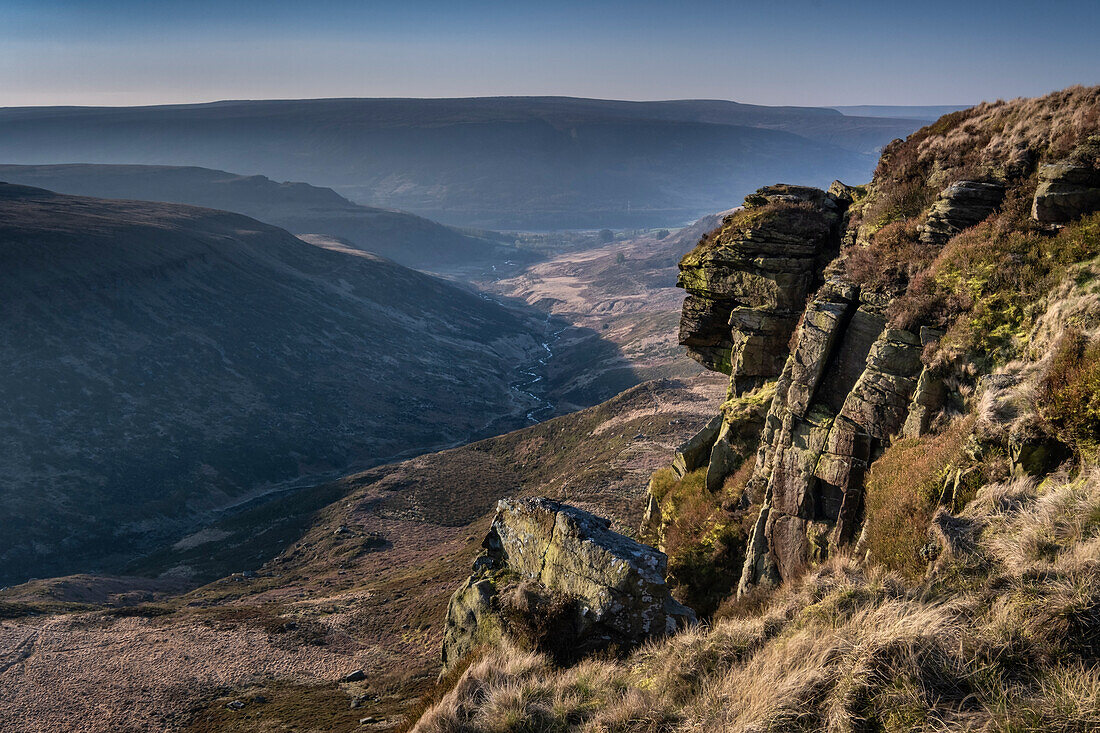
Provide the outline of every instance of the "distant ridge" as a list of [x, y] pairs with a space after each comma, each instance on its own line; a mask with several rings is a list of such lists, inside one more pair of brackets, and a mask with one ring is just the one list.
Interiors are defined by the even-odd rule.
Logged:
[[52, 165], [0, 165], [0, 181], [39, 186], [62, 193], [100, 198], [163, 201], [237, 212], [298, 234], [325, 234], [343, 238], [359, 249], [374, 252], [406, 266], [433, 271], [516, 256], [514, 249], [405, 212], [357, 205], [329, 189], [303, 183], [277, 182], [260, 175], [246, 176], [219, 170], [196, 167], [81, 164]]
[[848, 116], [855, 116], [885, 118], [902, 118], [915, 119], [928, 122], [935, 121], [945, 114], [971, 107], [970, 103], [961, 105], [931, 105], [927, 106], [867, 105], [835, 106], [830, 108]]
[[716, 100], [634, 102], [557, 97], [500, 97], [461, 99], [346, 99], [239, 101], [147, 107], [57, 107], [0, 109], [0, 161], [15, 164], [92, 163], [200, 166], [328, 186], [351, 200], [373, 206], [401, 209], [450, 224], [491, 229], [537, 229], [681, 225], [716, 210], [724, 210], [767, 180], [824, 185], [833, 179], [866, 180], [881, 146], [918, 128], [920, 121], [848, 116], [827, 108], [769, 107]]

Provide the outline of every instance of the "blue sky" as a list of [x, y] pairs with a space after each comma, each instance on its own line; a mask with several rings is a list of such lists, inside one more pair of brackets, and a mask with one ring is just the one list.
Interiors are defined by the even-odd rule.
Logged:
[[718, 98], [765, 104], [956, 104], [1042, 93], [1077, 83], [1100, 84], [1100, 2], [1075, 0], [1045, 2], [934, 0], [916, 3], [806, 0], [590, 2], [322, 0], [303, 2], [236, 0], [0, 0], [0, 106], [55, 104], [147, 104], [251, 98], [298, 98], [344, 96], [451, 96], [553, 94], [628, 99]]

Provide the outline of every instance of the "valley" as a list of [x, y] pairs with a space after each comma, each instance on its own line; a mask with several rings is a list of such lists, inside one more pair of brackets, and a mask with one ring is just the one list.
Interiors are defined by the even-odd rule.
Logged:
[[134, 556], [224, 510], [286, 484], [470, 439], [487, 425], [523, 424], [532, 402], [509, 387], [505, 375], [541, 351], [542, 322], [361, 250], [349, 253], [311, 245], [278, 229], [240, 215], [168, 204], [71, 197], [7, 184], [0, 189], [4, 340], [3, 423], [8, 482], [3, 497], [3, 577], [6, 582], [67, 571], [119, 569]]
[[[689, 379], [644, 383], [604, 404], [488, 440], [386, 466], [290, 494], [220, 522], [133, 568], [151, 576], [187, 565], [196, 576], [221, 579], [183, 593], [135, 579], [63, 578], [0, 590], [0, 668], [18, 664], [18, 673], [0, 671], [0, 724], [12, 732], [65, 729], [75, 721], [88, 728], [163, 729], [202, 731], [251, 730], [264, 726], [357, 730], [363, 718], [376, 718], [381, 730], [399, 725], [436, 677], [445, 598], [467, 572], [497, 499], [520, 494], [556, 496], [613, 516], [617, 528], [628, 532], [640, 522], [645, 480], [671, 450], [697, 429], [725, 391], [721, 380], [701, 375]], [[340, 680], [359, 668], [369, 673], [365, 680], [344, 683]], [[49, 691], [60, 684], [68, 691], [60, 705]], [[245, 703], [242, 711], [225, 707], [236, 699]], [[19, 718], [10, 717], [18, 700]]]
[[[0, 730], [332, 731], [829, 730], [1089, 730], [1100, 722], [1097, 688], [1098, 351], [1100, 340], [1100, 88], [1075, 87], [1047, 96], [962, 109], [910, 108], [916, 114], [948, 113], [926, 126], [894, 107], [770, 108], [705, 101], [624, 103], [565, 98], [231, 102], [146, 108], [0, 109], [0, 153], [14, 139], [27, 163], [1, 165], [0, 212], [0, 430], [11, 439], [0, 446]], [[304, 177], [330, 188], [266, 177]]]
[[[465, 432], [437, 443], [402, 437], [389, 454], [343, 460], [388, 464], [337, 480], [349, 470], [313, 464], [299, 477], [228, 489], [211, 478], [223, 499], [190, 516], [145, 525], [152, 530], [109, 556], [88, 555], [68, 568], [99, 572], [33, 581], [0, 591], [1, 666], [19, 671], [0, 700], [0, 712], [21, 701], [20, 720], [0, 719], [6, 731], [64, 727], [77, 718], [88, 725], [206, 730], [234, 729], [225, 706], [240, 697], [248, 708], [246, 719], [299, 725], [323, 715], [326, 729], [355, 729], [365, 716], [396, 726], [429, 687], [437, 663], [440, 603], [465, 570], [496, 499], [517, 494], [555, 495], [615, 517], [619, 529], [630, 532], [640, 522], [641, 489], [662, 455], [687, 437], [722, 396], [723, 385], [679, 352], [666, 328], [676, 317], [675, 252], [713, 226], [713, 217], [677, 233], [620, 234], [618, 240], [592, 250], [562, 244], [545, 247], [531, 266], [508, 251], [498, 253], [500, 268], [468, 262], [445, 286], [380, 258], [355, 243], [331, 235], [303, 234], [301, 248], [275, 230], [237, 215], [173, 205], [72, 197], [7, 185], [9, 257], [27, 257], [15, 244], [28, 241], [60, 248], [76, 246], [68, 230], [86, 231], [85, 248], [96, 242], [91, 216], [109, 221], [99, 238], [111, 241], [112, 269], [170, 246], [159, 226], [194, 236], [217, 226], [223, 241], [207, 254], [197, 277], [209, 285], [225, 246], [250, 228], [260, 248], [231, 257], [301, 258], [327, 288], [378, 269], [371, 294], [388, 298], [400, 287], [424, 309], [423, 293], [437, 291], [467, 311], [459, 323], [480, 315], [496, 340], [515, 330], [507, 365], [497, 361], [496, 404], [479, 413], [464, 409]], [[98, 709], [83, 707], [74, 694], [61, 706], [31, 690], [47, 689], [63, 680], [74, 689], [95, 690]], [[189, 198], [214, 205], [234, 204], [207, 176]], [[65, 184], [66, 170], [8, 168], [26, 178]], [[195, 286], [170, 280], [157, 286], [163, 297]], [[342, 683], [340, 678], [359, 668], [371, 670], [368, 682]], [[64, 560], [45, 566], [38, 557], [33, 572], [65, 573]], [[231, 339], [215, 335], [224, 357], [236, 362]], [[256, 297], [234, 281], [237, 308]], [[125, 298], [134, 304], [144, 297], [131, 276]], [[124, 648], [109, 664], [82, 661]], [[287, 313], [279, 321], [284, 330], [302, 316]], [[120, 719], [123, 700], [141, 699]], [[93, 189], [125, 196], [135, 188]], [[40, 227], [42, 210], [51, 212], [50, 228]], [[76, 211], [66, 225], [53, 212]], [[220, 388], [207, 373], [203, 389]], [[271, 186], [262, 184], [262, 200], [270, 200]], [[213, 409], [191, 399], [191, 410]], [[296, 451], [306, 445], [296, 428]], [[70, 541], [97, 542], [74, 533]], [[379, 421], [379, 402], [369, 412]]]
[[[63, 571], [123, 571], [139, 556], [211, 520], [363, 467], [454, 446], [595, 404], [648, 379], [697, 375], [700, 370], [673, 346], [667, 326], [675, 317], [674, 250], [709, 226], [710, 220], [660, 240], [653, 234], [625, 237], [603, 249], [573, 249], [568, 236], [540, 250], [496, 246], [474, 255], [451, 244], [462, 234], [437, 225], [420, 250], [400, 238], [390, 241], [393, 255], [440, 271], [463, 256], [462, 267], [449, 275], [457, 290], [402, 269], [365, 249], [392, 231], [327, 190], [205, 170], [117, 166], [5, 166], [4, 176], [125, 198], [141, 193], [167, 199], [236, 208], [300, 227], [340, 231], [346, 212], [369, 217], [357, 243], [331, 234], [303, 234], [295, 241], [266, 226], [216, 211], [121, 199], [81, 199], [13, 185], [6, 186], [8, 258], [21, 264], [13, 288], [36, 288], [34, 262], [54, 262], [99, 240], [104, 274], [89, 269], [65, 287], [125, 277], [126, 290], [107, 289], [99, 301], [48, 295], [53, 321], [82, 321], [84, 331], [58, 331], [59, 347], [77, 355], [80, 340], [126, 343], [143, 355], [168, 334], [149, 332], [149, 324], [165, 319], [213, 346], [222, 364], [195, 359], [159, 364], [141, 355], [142, 372], [109, 367], [113, 388], [132, 396], [123, 425], [167, 431], [177, 424], [219, 426], [221, 441], [249, 437], [231, 453], [220, 457], [208, 426], [193, 463], [132, 443], [127, 448], [131, 469], [114, 457], [116, 434], [105, 424], [65, 450], [80, 456], [112, 446], [100, 460], [117, 473], [98, 475], [85, 458], [68, 457], [68, 469], [46, 435], [39, 444], [13, 443], [13, 479], [28, 487], [50, 480], [54, 489], [19, 509], [11, 503], [11, 544], [3, 549], [9, 582]], [[484, 407], [461, 409], [461, 422], [448, 429], [433, 406], [440, 398], [408, 394], [394, 402], [390, 386], [375, 385], [353, 398], [348, 390], [395, 378], [384, 373], [397, 351], [364, 369], [370, 357], [342, 345], [328, 377], [301, 380], [305, 365], [288, 366], [284, 381], [249, 386], [250, 371], [280, 363], [234, 353], [249, 305], [263, 303], [262, 269], [242, 280], [230, 274], [242, 262], [248, 270], [276, 265], [293, 292], [304, 288], [359, 303], [407, 303], [421, 324], [428, 313], [451, 320], [439, 343], [451, 349], [456, 326], [489, 348], [478, 356], [472, 341], [462, 345], [467, 357], [498, 365], [473, 383], [467, 373], [462, 387], [480, 390]], [[129, 512], [144, 502], [136, 477], [154, 463], [163, 476], [156, 485], [170, 494], [197, 480], [211, 491], [208, 501], [191, 492], [185, 510], [168, 499], [132, 514], [132, 530], [109, 541], [105, 529], [120, 520], [93, 512], [66, 541], [80, 552], [62, 552], [44, 540], [57, 524], [22, 521], [40, 507], [62, 505], [77, 487], [107, 483], [94, 504], [106, 507], [127, 491]], [[14, 405], [35, 400], [34, 411], [20, 407], [15, 414], [49, 420], [56, 431], [71, 430], [100, 406], [75, 404], [70, 397], [18, 387], [17, 368], [7, 384]], [[295, 388], [305, 397], [345, 400], [340, 412], [370, 403], [370, 431], [337, 423], [311, 425], [317, 408], [285, 412]], [[336, 314], [329, 306], [285, 310], [283, 331], [301, 322], [303, 344], [325, 339], [305, 316], [313, 308], [323, 320]], [[74, 361], [73, 387], [91, 396], [95, 382], [84, 383], [103, 357], [92, 351]], [[280, 417], [264, 428], [264, 396], [279, 391]], [[210, 245], [191, 253], [175, 245], [176, 237], [212, 236]], [[283, 456], [283, 442], [296, 432], [293, 463], [271, 463], [263, 456]], [[256, 244], [225, 246], [236, 236], [232, 227], [254, 229]], [[458, 319], [444, 314], [463, 300], [482, 303]], [[233, 416], [246, 392], [259, 401], [247, 409], [248, 423]], [[354, 289], [362, 272], [373, 278], [367, 302]], [[170, 451], [192, 453], [186, 430], [172, 441]], [[43, 358], [9, 352], [9, 358], [32, 369]], [[168, 315], [196, 297], [202, 309], [177, 317]], [[420, 438], [413, 413], [435, 416]], [[335, 332], [335, 343], [355, 338], [354, 329], [342, 324]], [[422, 230], [411, 215], [391, 213], [402, 226]], [[11, 313], [31, 313], [25, 300], [10, 303]], [[155, 320], [134, 319], [155, 302]], [[371, 430], [388, 433], [387, 440], [368, 443]], [[452, 305], [433, 297], [464, 292]], [[331, 444], [350, 430], [359, 437]], [[146, 261], [131, 277], [131, 260]], [[58, 275], [42, 268], [43, 283]], [[260, 474], [242, 467], [267, 464]], [[50, 461], [50, 475], [35, 466]], [[227, 404], [215, 395], [234, 395]], [[48, 521], [70, 522], [64, 514]]]

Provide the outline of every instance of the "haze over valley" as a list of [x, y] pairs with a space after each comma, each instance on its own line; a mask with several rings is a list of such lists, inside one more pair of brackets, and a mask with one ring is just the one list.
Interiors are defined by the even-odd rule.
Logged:
[[279, 101], [232, 101], [209, 104], [129, 108], [0, 108], [0, 161], [19, 164], [79, 163], [191, 165], [330, 187], [360, 205], [402, 209], [452, 225], [497, 229], [555, 229], [681, 225], [730, 206], [767, 179], [826, 186], [833, 178], [864, 180], [871, 174], [879, 147], [920, 127], [921, 120], [849, 116], [828, 108], [768, 107], [719, 101], [624, 102], [567, 98], [516, 98], [464, 99], [350, 99]]
[[1082, 732], [1100, 730], [1100, 69], [1100, 5], [1094, 3], [730, 3], [717, 0], [525, 3], [64, 0], [9, 0], [0, 18], [0, 733], [786, 733]]

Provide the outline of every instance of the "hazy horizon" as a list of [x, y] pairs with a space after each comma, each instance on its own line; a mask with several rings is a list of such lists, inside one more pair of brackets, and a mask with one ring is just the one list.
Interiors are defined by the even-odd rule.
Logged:
[[459, 96], [450, 95], [428, 96], [341, 96], [222, 98], [191, 101], [153, 102], [145, 104], [22, 104], [0, 105], [0, 109], [10, 109], [48, 107], [92, 107], [115, 108], [140, 107], [175, 107], [260, 102], [358, 101], [425, 100], [445, 101], [450, 100], [537, 99], [571, 99], [610, 102], [645, 103], [678, 102], [726, 102], [751, 106], [785, 107], [823, 109], [834, 109], [844, 114], [856, 116], [861, 108], [929, 108], [946, 107], [963, 109], [987, 100], [977, 100], [953, 103], [943, 102], [924, 104], [881, 104], [874, 102], [859, 104], [763, 104], [736, 99], [698, 97], [635, 99], [584, 96], [568, 94], [487, 94]]
[[753, 104], [805, 106], [943, 105], [1036, 95], [1073, 85], [1100, 82], [1100, 47], [1093, 38], [1100, 21], [1100, 6], [1078, 1], [1041, 5], [1023, 2], [925, 3], [918, 14], [882, 3], [854, 2], [841, 7], [814, 0], [802, 0], [777, 7], [709, 0], [671, 5], [655, 2], [562, 2], [554, 4], [476, 2], [457, 4], [426, 0], [396, 4], [322, 0], [305, 6], [283, 0], [173, 3], [157, 0], [10, 0], [0, 7], [0, 106], [120, 106], [205, 103], [232, 100], [355, 98], [454, 98], [512, 96], [566, 96], [616, 100], [717, 99]]

